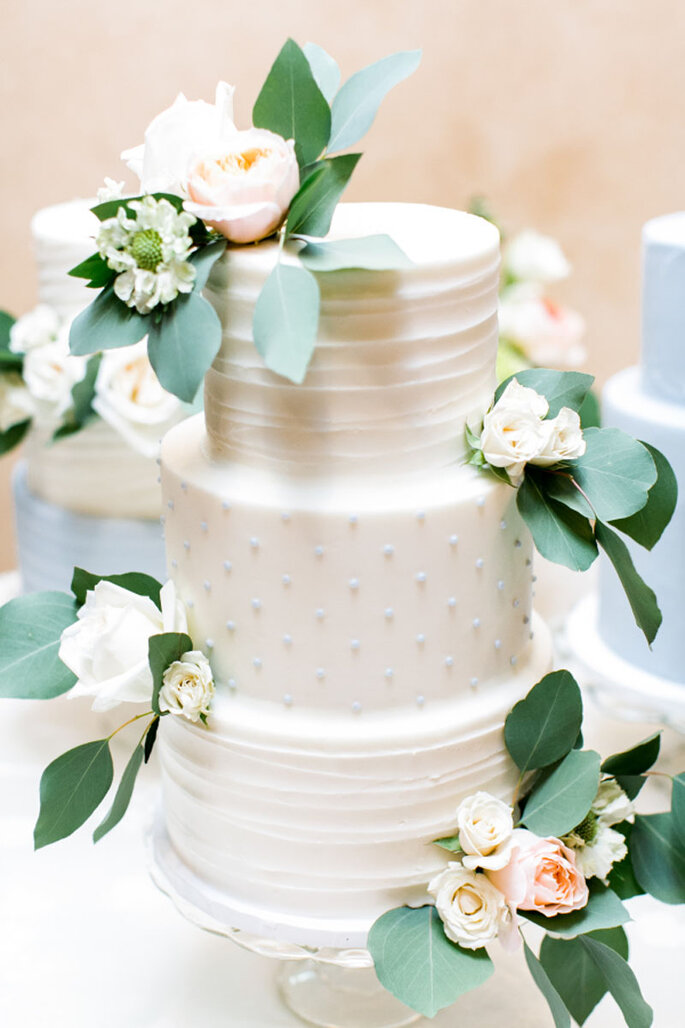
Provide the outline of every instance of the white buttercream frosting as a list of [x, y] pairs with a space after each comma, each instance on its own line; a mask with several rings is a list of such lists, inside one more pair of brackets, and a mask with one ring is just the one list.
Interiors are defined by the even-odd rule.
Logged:
[[95, 238], [99, 221], [90, 209], [96, 203], [94, 199], [76, 199], [71, 201], [44, 208], [36, 212], [31, 221], [31, 228], [38, 279], [38, 294], [40, 302], [50, 305], [62, 318], [71, 316], [95, 298], [95, 292], [87, 288], [85, 280], [69, 276], [68, 272], [96, 251]]

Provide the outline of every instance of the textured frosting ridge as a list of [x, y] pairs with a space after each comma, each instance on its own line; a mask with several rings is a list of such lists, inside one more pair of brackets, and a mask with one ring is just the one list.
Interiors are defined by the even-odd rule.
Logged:
[[97, 231], [98, 221], [90, 209], [96, 200], [77, 199], [38, 210], [31, 220], [31, 228], [37, 272], [39, 301], [53, 307], [60, 317], [69, 317], [92, 301], [94, 294], [87, 287], [84, 280], [68, 276], [69, 270], [91, 255], [95, 249], [94, 237]]

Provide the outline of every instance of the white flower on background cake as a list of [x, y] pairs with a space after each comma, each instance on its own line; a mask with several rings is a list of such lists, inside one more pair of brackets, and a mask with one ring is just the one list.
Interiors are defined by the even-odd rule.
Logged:
[[66, 332], [62, 331], [56, 341], [32, 348], [25, 354], [22, 374], [29, 391], [36, 402], [35, 417], [36, 422], [48, 426], [55, 426], [71, 405], [72, 401], [71, 391], [74, 385], [82, 379], [86, 371], [87, 359], [70, 354]]
[[170, 665], [163, 674], [163, 683], [159, 695], [159, 707], [161, 711], [182, 716], [195, 723], [203, 719], [208, 715], [212, 698], [215, 690], [213, 677], [209, 661], [201, 651], [194, 650], [182, 654], [181, 658]]
[[518, 909], [535, 911], [547, 917], [551, 917], [581, 909], [587, 904], [589, 894], [585, 878], [577, 865], [575, 852], [557, 838], [541, 838], [526, 829], [516, 829], [513, 834], [511, 859], [505, 868], [485, 872], [489, 879], [504, 895], [509, 904]]
[[195, 279], [195, 266], [187, 261], [193, 245], [188, 229], [196, 222], [194, 216], [186, 212], [180, 212], [167, 200], [145, 196], [141, 201], [131, 201], [129, 206], [134, 215], [130, 216], [125, 207], [119, 207], [115, 216], [102, 222], [97, 237], [97, 244], [100, 255], [111, 269], [120, 273], [114, 280], [114, 290], [119, 299], [142, 314], [147, 314], [159, 304], [171, 303], [180, 293], [190, 293]]
[[116, 181], [106, 175], [103, 186], [98, 189], [96, 194], [98, 203], [102, 203], [112, 200], [119, 199], [123, 196], [124, 186], [124, 181]]
[[544, 295], [543, 289], [537, 282], [517, 282], [503, 290], [500, 296], [498, 319], [501, 339], [516, 346], [530, 363], [537, 366], [548, 366], [569, 369], [578, 367], [586, 361], [587, 352], [583, 342], [586, 331], [584, 319], [578, 312], [554, 302]]
[[17, 372], [8, 372], [0, 376], [0, 433], [3, 433], [15, 425], [23, 422], [33, 417], [35, 413], [35, 403], [21, 375]]
[[433, 896], [438, 913], [443, 923], [445, 934], [450, 940], [467, 949], [478, 949], [506, 933], [506, 928], [512, 926], [513, 918], [505, 896], [485, 876], [467, 868], [457, 862], [450, 862], [445, 869], [432, 879], [428, 886], [428, 893]]
[[10, 350], [15, 353], [26, 353], [35, 348], [41, 347], [57, 341], [60, 333], [61, 323], [56, 311], [50, 306], [46, 304], [38, 304], [35, 308], [16, 320], [10, 330]]
[[109, 710], [122, 702], [151, 703], [153, 684], [148, 657], [148, 642], [151, 636], [169, 632], [185, 632], [187, 628], [185, 609], [178, 599], [172, 582], [167, 582], [161, 589], [161, 611], [149, 597], [139, 595], [111, 582], [103, 580], [87, 593], [85, 604], [78, 611], [78, 620], [62, 632], [59, 653], [60, 660], [77, 675], [78, 680], [68, 695], [73, 697], [93, 696], [92, 710]]
[[513, 819], [511, 806], [486, 792], [479, 791], [463, 801], [457, 811], [457, 821], [459, 842], [464, 855], [462, 859], [463, 865], [468, 869], [485, 868], [500, 868], [506, 865], [509, 860], [513, 830]]
[[153, 371], [147, 356], [146, 342], [144, 340], [134, 346], [104, 351], [95, 384], [95, 394], [92, 405], [97, 414], [122, 436], [132, 448], [146, 456], [153, 458], [157, 456], [162, 436], [185, 416], [185, 408], [177, 398], [163, 389]]
[[517, 234], [506, 247], [504, 258], [504, 271], [511, 277], [517, 280], [548, 284], [566, 279], [571, 271], [571, 267], [557, 241], [553, 238], [531, 229], [525, 229]]

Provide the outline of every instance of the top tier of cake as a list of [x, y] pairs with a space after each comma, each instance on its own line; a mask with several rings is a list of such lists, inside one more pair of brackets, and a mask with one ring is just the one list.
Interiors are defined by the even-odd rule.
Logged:
[[83, 279], [75, 278], [68, 275], [69, 270], [91, 255], [95, 249], [94, 237], [97, 231], [98, 221], [90, 209], [96, 201], [79, 199], [41, 209], [33, 216], [31, 228], [38, 279], [38, 300], [53, 307], [60, 317], [71, 317], [95, 298], [94, 292], [88, 289]]
[[644, 388], [654, 396], [680, 404], [685, 403], [685, 212], [678, 212], [654, 218], [646, 223], [643, 230], [643, 306], [642, 359]]
[[[267, 370], [252, 341], [252, 316], [257, 295], [278, 257], [278, 246], [271, 241], [255, 247], [230, 248], [213, 270], [206, 294], [222, 319], [222, 347], [206, 379], [205, 408], [210, 457], [291, 474], [343, 475], [430, 472], [456, 463], [464, 456], [464, 427], [468, 416], [481, 416], [494, 393], [497, 338], [498, 232], [490, 223], [462, 212], [416, 204], [363, 203], [338, 205], [328, 239], [387, 233], [406, 253], [414, 264], [405, 270], [376, 272], [349, 270], [317, 276], [321, 292], [320, 324], [314, 356], [303, 385], [295, 385]], [[297, 259], [287, 254], [281, 259], [292, 263]]]

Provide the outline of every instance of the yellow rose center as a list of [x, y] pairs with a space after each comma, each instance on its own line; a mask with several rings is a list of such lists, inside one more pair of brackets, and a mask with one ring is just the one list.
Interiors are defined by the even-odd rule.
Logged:
[[229, 174], [243, 174], [249, 172], [252, 167], [260, 160], [271, 155], [270, 149], [256, 147], [251, 149], [240, 152], [230, 153], [217, 159], [216, 163], [223, 171]]

